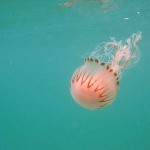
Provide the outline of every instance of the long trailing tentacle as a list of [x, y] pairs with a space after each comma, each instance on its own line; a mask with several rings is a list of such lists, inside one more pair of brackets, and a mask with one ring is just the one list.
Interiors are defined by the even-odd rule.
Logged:
[[137, 55], [138, 49], [138, 44], [141, 39], [141, 37], [142, 37], [140, 32], [136, 34], [134, 34], [129, 38], [127, 39], [125, 44], [122, 43], [122, 41], [118, 42], [116, 42], [114, 38], [111, 38], [112, 42], [109, 42], [104, 45], [104, 52], [106, 51], [110, 51], [110, 49], [113, 49], [114, 55], [114, 59], [112, 56], [112, 60], [111, 64], [114, 69], [118, 71], [118, 72], [123, 70], [127, 68], [130, 65], [128, 64], [133, 64], [138, 62], [139, 58], [138, 53]]
[[138, 34], [134, 34], [129, 38], [127, 39], [125, 43], [124, 43], [121, 41], [117, 42], [114, 37], [109, 38], [112, 40], [109, 42], [105, 42], [101, 44], [99, 44], [91, 54], [90, 56], [91, 58], [93, 57], [100, 60], [102, 62], [104, 62], [114, 69], [119, 74], [121, 74], [123, 71], [132, 66], [138, 62], [140, 58], [140, 53], [138, 49], [138, 44], [142, 37], [141, 32], [136, 33]]
[[[133, 49], [130, 55], [130, 58], [129, 59], [124, 66], [125, 69], [127, 66], [128, 66], [132, 59], [136, 54], [139, 48], [138, 49], [138, 44], [142, 37], [141, 32], [137, 33], [139, 34], [133, 34], [131, 40], [131, 44], [133, 44]], [[131, 46], [131, 45], [130, 44], [130, 46]], [[136, 63], [137, 63], [137, 62], [136, 61]]]

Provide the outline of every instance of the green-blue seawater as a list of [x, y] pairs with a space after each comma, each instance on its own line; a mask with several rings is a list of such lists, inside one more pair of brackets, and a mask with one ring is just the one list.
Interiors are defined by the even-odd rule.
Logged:
[[[0, 3], [0, 150], [150, 150], [150, 53], [150, 0], [118, 0], [107, 6], [95, 1], [78, 2], [70, 6], [73, 2], [69, 1], [68, 3], [64, 0], [23, 0], [1, 0]], [[76, 68], [82, 65], [84, 56], [86, 56], [100, 43], [109, 41], [111, 37], [115, 37], [116, 41], [125, 40], [134, 33], [142, 31], [142, 38], [139, 44], [141, 54], [141, 58], [137, 65], [129, 69], [123, 74], [120, 82], [118, 94], [113, 104], [102, 109], [92, 111], [79, 106], [73, 99], [70, 93], [69, 85], [72, 74]]]

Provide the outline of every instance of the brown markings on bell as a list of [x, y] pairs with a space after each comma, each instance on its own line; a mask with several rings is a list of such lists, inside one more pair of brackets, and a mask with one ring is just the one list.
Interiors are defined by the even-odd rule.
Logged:
[[94, 61], [98, 63], [99, 62], [98, 59], [94, 59], [96, 60]]
[[100, 96], [103, 97], [107, 97], [108, 98], [109, 97], [111, 93], [107, 93], [107, 94]]
[[105, 101], [112, 101], [113, 97], [112, 97], [107, 100]]
[[100, 64], [103, 66], [106, 64], [103, 62]]
[[[82, 77], [81, 81], [81, 85], [80, 86], [87, 80], [90, 75], [90, 74], [87, 75], [85, 79], [84, 78], [86, 73], [86, 69]], [[84, 79], [84, 80], [83, 81], [83, 79]]]
[[108, 70], [111, 72], [113, 72], [113, 69]]
[[98, 105], [98, 109], [102, 108], [107, 105], [107, 103], [99, 106]]
[[[86, 73], [86, 68], [84, 72], [85, 73], [83, 73], [81, 81], [81, 85], [85, 82], [86, 78], [83, 82], [84, 77]], [[88, 79], [88, 76], [87, 77]]]
[[[81, 74], [80, 72], [80, 68], [78, 72], [76, 75], [76, 81], [78, 82], [81, 76], [82, 72], [81, 70]], [[78, 74], [80, 73], [80, 75]]]
[[73, 76], [71, 82], [74, 83], [74, 78]]
[[72, 79], [72, 83], [74, 83], [74, 79], [75, 81], [77, 70], [73, 75]]
[[[98, 96], [101, 97], [105, 97], [103, 95], [108, 89], [109, 91], [109, 88], [105, 90]], [[105, 87], [106, 87], [106, 86], [105, 85]]]
[[99, 101], [98, 102], [98, 103], [102, 102], [106, 102], [104, 101], [108, 98], [107, 97]]
[[117, 76], [117, 73], [115, 71], [114, 76]]
[[98, 80], [98, 77], [90, 86], [91, 80], [92, 80], [94, 75], [93, 75], [90, 79], [88, 83], [87, 88], [89, 88], [95, 84]]
[[107, 66], [107, 71], [109, 68], [109, 66]]
[[93, 61], [92, 57], [91, 59], [90, 57], [90, 61]]
[[73, 84], [76, 79], [77, 74], [79, 71], [78, 69], [74, 74], [72, 80], [72, 82]]
[[[99, 87], [99, 85], [95, 88], [94, 92], [96, 92], [103, 89], [105, 87], [101, 87], [100, 89], [98, 89]], [[100, 83], [101, 84], [104, 80]]]
[[[98, 103], [101, 103], [101, 102], [107, 102], [107, 101], [111, 101], [112, 99], [111, 95], [108, 96], [109, 96], [102, 99], [102, 100], [98, 101]], [[110, 94], [110, 93], [109, 93]], [[111, 97], [111, 98], [110, 97]], [[109, 99], [108, 99], [109, 98]]]
[[99, 60], [97, 59], [92, 58], [89, 58], [85, 59], [85, 61], [89, 61], [99, 63]]

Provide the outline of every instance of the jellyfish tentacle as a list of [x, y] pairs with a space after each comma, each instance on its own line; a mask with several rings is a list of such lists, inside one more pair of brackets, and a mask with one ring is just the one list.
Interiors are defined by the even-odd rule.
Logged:
[[[128, 48], [127, 53], [128, 51], [131, 52], [130, 56], [130, 57], [127, 61], [123, 67], [124, 68], [125, 68], [129, 65], [133, 58], [136, 54], [139, 48], [138, 49], [138, 44], [142, 37], [141, 33], [140, 32], [137, 34], [133, 34], [133, 36], [131, 38], [130, 43], [128, 43]], [[131, 48], [133, 44], [133, 50], [131, 51]]]
[[[113, 68], [117, 71], [119, 72], [127, 68], [132, 61], [133, 61], [134, 57], [136, 58], [138, 55], [137, 56], [138, 48], [138, 44], [141, 39], [141, 36], [142, 38], [140, 31], [138, 34], [134, 34], [129, 38], [126, 40], [126, 42], [124, 46], [122, 42], [123, 41], [117, 42], [113, 39], [112, 38], [113, 42], [109, 42], [105, 44], [104, 49], [105, 51], [108, 50], [108, 47], [113, 47], [114, 49], [114, 58], [112, 60], [111, 64], [112, 68]], [[135, 62], [134, 60], [134, 63], [137, 63], [139, 59], [138, 57]]]
[[[138, 44], [141, 39], [141, 32], [136, 33], [138, 34], [134, 34], [125, 41], [125, 43], [121, 41], [117, 42], [114, 37], [110, 37], [111, 41], [109, 42], [103, 42], [103, 45], [99, 44], [95, 49], [94, 52], [91, 53], [90, 58], [92, 57], [98, 59], [100, 59], [100, 61], [104, 62], [112, 68], [114, 68], [112, 69], [118, 73], [123, 71], [132, 65], [137, 63], [139, 61], [140, 57], [138, 48]], [[102, 52], [104, 53], [100, 54], [102, 50]]]

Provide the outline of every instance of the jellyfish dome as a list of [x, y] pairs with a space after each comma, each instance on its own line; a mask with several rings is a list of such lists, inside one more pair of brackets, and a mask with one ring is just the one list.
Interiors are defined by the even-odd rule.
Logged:
[[[72, 76], [70, 83], [70, 88], [71, 94], [75, 101], [80, 105], [88, 109], [94, 110], [95, 109], [99, 109], [111, 104], [114, 100], [117, 94], [118, 90], [120, 76], [123, 71], [134, 64], [137, 63], [140, 57], [139, 50], [137, 45], [141, 38], [141, 33], [136, 33], [138, 34], [134, 34], [129, 38], [128, 38], [124, 44], [121, 40], [120, 42], [116, 42], [114, 38], [110, 38], [113, 40], [110, 42], [104, 43], [103, 46], [98, 46], [94, 52], [87, 58], [84, 60], [84, 64], [75, 70], [75, 71]], [[99, 53], [102, 51], [102, 54]]]

